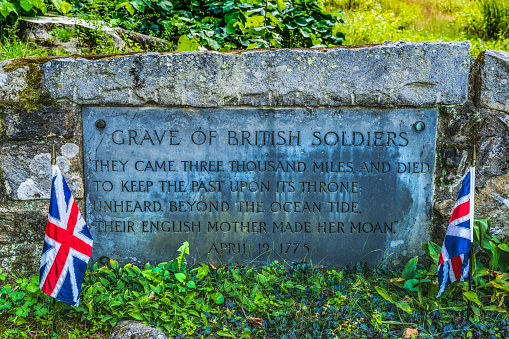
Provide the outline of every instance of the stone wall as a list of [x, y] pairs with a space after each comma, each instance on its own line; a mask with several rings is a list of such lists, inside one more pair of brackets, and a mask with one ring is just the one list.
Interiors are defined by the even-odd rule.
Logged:
[[476, 212], [479, 217], [492, 217], [494, 232], [509, 237], [509, 53], [493, 51], [482, 52], [474, 64], [471, 60], [469, 42], [436, 42], [414, 43], [392, 42], [381, 45], [362, 48], [332, 48], [316, 50], [295, 49], [230, 52], [201, 52], [157, 53], [71, 58], [58, 57], [8, 60], [0, 64], [0, 267], [17, 269], [25, 265], [38, 264], [47, 214], [50, 183], [50, 149], [52, 144], [57, 144], [57, 162], [82, 210], [84, 193], [81, 112], [81, 105], [107, 106], [250, 107], [392, 107], [439, 108], [439, 115], [436, 151], [435, 183], [432, 225], [422, 225], [422, 233], [403, 250], [409, 255], [420, 253], [418, 243], [431, 238], [441, 244], [462, 175], [471, 162], [473, 144], [477, 146], [477, 191]]

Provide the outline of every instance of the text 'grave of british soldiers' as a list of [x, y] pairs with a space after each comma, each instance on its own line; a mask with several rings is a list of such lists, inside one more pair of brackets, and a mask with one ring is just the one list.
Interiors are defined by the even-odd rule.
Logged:
[[359, 261], [378, 262], [389, 256], [401, 245], [410, 241], [430, 223], [437, 121], [437, 109], [403, 109], [205, 108], [185, 109], [171, 108], [83, 107], [83, 129], [86, 203], [86, 219], [96, 241], [92, 258], [96, 261], [103, 257], [134, 263], [168, 261], [184, 241], [190, 242], [192, 262], [226, 263], [252, 260], [256, 262], [310, 260], [316, 265], [333, 266], [355, 263]]

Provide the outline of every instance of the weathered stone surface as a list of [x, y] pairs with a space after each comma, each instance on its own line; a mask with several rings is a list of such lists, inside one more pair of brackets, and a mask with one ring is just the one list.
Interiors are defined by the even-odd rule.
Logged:
[[28, 67], [21, 67], [11, 71], [5, 71], [3, 66], [10, 64], [13, 60], [6, 60], [1, 62], [0, 63], [0, 95], [1, 101], [6, 102], [19, 102], [21, 97], [21, 93], [26, 89], [27, 85], [26, 76], [29, 69]]
[[439, 104], [458, 104], [466, 101], [468, 89], [467, 82], [470, 65], [470, 46], [468, 42], [431, 42], [411, 43], [398, 42], [357, 49], [336, 48], [320, 50], [272, 50], [223, 53], [215, 52], [149, 53], [96, 61], [77, 58], [57, 59], [44, 63], [45, 85], [53, 99], [67, 99], [79, 104], [114, 105], [143, 105], [149, 103], [183, 106], [210, 107], [229, 105], [278, 106], [286, 105], [291, 106], [376, 106], [391, 107], [401, 105], [427, 107]]
[[509, 52], [488, 50], [481, 53], [477, 58], [474, 69], [474, 77], [475, 99], [477, 106], [488, 108], [509, 112]]
[[9, 202], [0, 206], [0, 267], [7, 269], [33, 268], [37, 268], [43, 243], [49, 201], [31, 201], [29, 202]]
[[28, 111], [24, 109], [15, 109], [7, 108], [0, 111], [0, 116], [3, 116], [4, 127], [0, 134], [3, 141], [16, 141], [35, 140], [50, 137], [63, 137], [67, 139], [74, 136], [78, 120], [79, 110], [78, 106], [66, 102], [62, 102], [55, 106], [43, 106], [38, 109]]
[[[0, 148], [0, 168], [5, 186], [5, 190], [6, 197], [10, 200], [18, 200], [49, 199], [51, 183], [51, 144], [26, 143], [18, 145], [10, 145]], [[82, 170], [81, 160], [79, 156], [80, 146], [74, 143], [67, 143], [63, 145], [56, 144], [57, 160], [60, 169], [64, 175], [68, 184], [76, 199], [83, 197], [83, 185], [81, 176]]]
[[114, 327], [110, 336], [110, 339], [167, 339], [168, 337], [161, 331], [144, 324], [136, 321], [127, 320], [125, 321], [121, 321]]
[[435, 175], [434, 208], [434, 228], [431, 233], [432, 239], [441, 244], [453, 209], [462, 177], [472, 162], [473, 146], [476, 145], [477, 156], [476, 177], [476, 190], [475, 211], [476, 217], [491, 218], [494, 233], [505, 237], [509, 236], [509, 122], [507, 114], [498, 111], [476, 108], [470, 100], [465, 105], [454, 107], [444, 107], [440, 109], [437, 146], [437, 157]]

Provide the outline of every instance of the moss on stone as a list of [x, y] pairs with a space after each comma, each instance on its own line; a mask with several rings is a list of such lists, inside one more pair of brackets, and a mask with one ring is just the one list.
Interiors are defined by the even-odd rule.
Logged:
[[50, 106], [56, 104], [50, 100], [49, 95], [41, 93], [41, 91], [43, 80], [43, 73], [42, 68], [38, 65], [30, 62], [26, 63], [22, 63], [21, 61], [29, 59], [16, 59], [12, 62], [16, 64], [15, 68], [10, 67], [11, 63], [4, 65], [4, 71], [11, 71], [19, 68], [20, 67], [28, 67], [25, 77], [26, 86], [20, 93], [18, 100], [0, 100], [0, 107], [19, 109], [23, 109], [29, 111], [37, 109], [42, 105]]
[[[4, 134], [6, 127], [5, 121], [1, 115], [0, 117], [0, 137]], [[1, 173], [0, 171], [0, 176], [1, 174]], [[0, 170], [1, 171], [1, 168]]]

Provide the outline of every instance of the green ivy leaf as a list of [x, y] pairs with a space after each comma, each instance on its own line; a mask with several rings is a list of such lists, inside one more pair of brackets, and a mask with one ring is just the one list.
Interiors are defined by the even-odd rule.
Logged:
[[412, 308], [408, 303], [401, 301], [399, 301], [395, 303], [396, 306], [405, 312], [409, 314], [413, 313], [412, 312]]
[[99, 279], [101, 283], [104, 287], [109, 287], [110, 283], [107, 279], [100, 277], [99, 278]]
[[130, 312], [129, 315], [135, 319], [138, 320], [143, 321], [144, 319], [142, 314], [138, 312]]
[[267, 282], [267, 278], [262, 274], [258, 273], [258, 278], [261, 284], [266, 284]]
[[0, 14], [1, 14], [6, 18], [12, 11], [16, 12], [16, 11], [13, 4], [9, 2], [5, 1], [7, 2], [3, 2], [0, 6]]
[[417, 279], [408, 279], [402, 287], [410, 291], [414, 291], [414, 292], [418, 290], [419, 280]]
[[300, 16], [294, 19], [294, 23], [298, 25], [303, 26], [303, 27], [308, 25], [308, 23], [306, 19], [304, 17]]
[[55, 8], [59, 10], [61, 9], [63, 4], [63, 0], [51, 0], [51, 1]]
[[176, 279], [180, 282], [184, 282], [186, 279], [186, 275], [183, 273], [176, 273], [174, 274]]
[[35, 293], [39, 291], [39, 286], [30, 284], [31, 285], [27, 285], [27, 288], [26, 288], [29, 293]]
[[489, 268], [492, 270], [497, 270], [499, 266], [499, 251], [498, 247], [494, 243], [490, 241], [492, 255], [490, 260], [489, 263]]
[[213, 296], [213, 298], [214, 302], [218, 304], [222, 304], [224, 301], [224, 297], [220, 292], [216, 292]]
[[136, 10], [142, 13], [144, 13], [145, 9], [145, 4], [140, 0], [131, 0], [130, 3]]
[[197, 270], [197, 274], [196, 277], [198, 281], [202, 280], [204, 277], [208, 275], [210, 269], [208, 265], [204, 264], [200, 264], [202, 265], [198, 268], [193, 269], [193, 271]]
[[507, 313], [507, 311], [506, 310], [496, 306], [497, 305], [490, 305], [488, 306], [483, 307], [484, 312], [485, 311], [493, 311], [503, 313]]
[[113, 270], [117, 270], [119, 269], [119, 265], [117, 261], [113, 260], [110, 259], [110, 265]]
[[482, 307], [483, 306], [481, 302], [479, 300], [477, 294], [473, 291], [466, 291], [468, 292], [464, 292], [464, 296], [469, 300], [473, 302]]
[[489, 270], [487, 268], [483, 267], [479, 267], [474, 273], [473, 276], [474, 278], [478, 277], [482, 277], [487, 275], [489, 274]]
[[286, 5], [284, 1], [282, 0], [276, 0], [276, 2], [277, 8], [279, 12], [283, 12], [286, 8]]
[[164, 11], [168, 12], [172, 10], [173, 9], [173, 5], [171, 1], [167, 0], [163, 0], [158, 2], [157, 1], [157, 5], [161, 7]]
[[221, 330], [216, 332], [219, 336], [225, 337], [229, 337], [234, 338], [234, 336], [228, 332], [226, 331]]
[[20, 5], [23, 9], [24, 10], [28, 12], [29, 11], [33, 8], [32, 0], [20, 0]]
[[392, 302], [390, 303], [394, 303], [396, 302], [396, 298], [395, 296], [390, 294], [384, 289], [380, 287], [376, 286], [375, 287], [376, 291], [385, 299], [388, 301]]
[[63, 1], [61, 8], [62, 13], [64, 13], [64, 14], [70, 11], [71, 9], [71, 4], [65, 1]]
[[404, 268], [402, 275], [402, 278], [406, 280], [408, 280], [415, 276], [416, 270], [416, 266], [418, 261], [418, 257], [416, 256], [408, 261]]
[[198, 41], [195, 36], [194, 38], [190, 40], [185, 34], [179, 38], [178, 42], [177, 51], [195, 51], [199, 50], [199, 45]]

